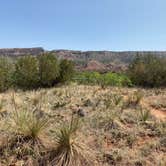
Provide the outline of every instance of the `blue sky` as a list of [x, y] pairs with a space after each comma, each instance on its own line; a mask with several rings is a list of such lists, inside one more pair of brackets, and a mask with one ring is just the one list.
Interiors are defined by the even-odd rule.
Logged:
[[129, 50], [166, 50], [166, 0], [0, 0], [0, 48], [19, 47], [36, 47], [41, 46], [47, 49], [63, 49], [86, 50], [112, 50], [116, 51]]

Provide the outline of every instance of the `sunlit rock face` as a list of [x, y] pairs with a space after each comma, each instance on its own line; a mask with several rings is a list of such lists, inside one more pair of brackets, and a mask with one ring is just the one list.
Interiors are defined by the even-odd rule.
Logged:
[[37, 48], [10, 48], [0, 49], [0, 55], [3, 56], [13, 56], [11, 57], [15, 56], [19, 56], [30, 55], [38, 55], [44, 52], [44, 49], [40, 47], [35, 47]]
[[12, 48], [0, 49], [0, 56], [7, 56], [12, 57], [12, 58], [21, 56], [30, 55], [37, 56], [43, 53], [48, 52], [52, 53], [59, 59], [68, 59], [74, 61], [77, 69], [83, 71], [94, 71], [105, 72], [109, 71], [118, 72], [125, 71], [128, 67], [128, 66], [137, 55], [142, 56], [149, 54], [152, 54], [161, 57], [166, 57], [166, 51], [138, 51], [140, 52], [134, 51], [115, 52], [113, 51], [85, 51], [65, 50], [55, 50], [47, 51], [40, 47], [35, 47], [37, 48]]

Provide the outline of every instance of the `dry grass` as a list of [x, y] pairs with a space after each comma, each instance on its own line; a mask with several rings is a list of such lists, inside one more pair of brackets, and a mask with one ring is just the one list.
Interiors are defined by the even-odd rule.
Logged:
[[14, 155], [18, 158], [25, 158], [25, 156], [33, 156], [33, 158], [37, 160], [41, 157], [42, 149], [44, 149], [44, 144], [43, 142], [45, 134], [46, 129], [48, 126], [49, 122], [48, 118], [43, 117], [39, 117], [37, 113], [32, 110], [30, 110], [23, 108], [21, 110], [18, 108], [13, 95], [12, 98], [13, 108], [14, 108], [12, 113], [11, 113], [9, 117], [7, 117], [5, 122], [3, 125], [4, 131], [6, 135], [6, 139], [8, 139], [5, 145], [2, 146], [0, 152], [1, 150], [2, 156], [3, 154], [6, 159], [9, 155]]
[[[166, 148], [165, 144], [166, 126], [166, 119], [164, 98], [166, 98], [166, 89], [152, 90], [131, 88], [109, 87], [102, 89], [96, 86], [71, 85], [48, 89], [43, 89], [36, 91], [19, 91], [15, 92], [14, 101], [10, 91], [0, 94], [0, 102], [2, 106], [0, 112], [4, 113], [2, 117], [0, 113], [0, 165], [28, 165], [40, 166], [57, 165], [62, 166], [81, 165], [100, 165], [104, 166], [113, 165], [125, 166], [142, 165], [166, 166], [165, 156]], [[72, 119], [73, 113], [77, 116], [80, 108], [85, 115], [80, 117], [82, 125], [79, 127], [80, 122], [76, 118]], [[160, 110], [163, 116], [158, 116]]]

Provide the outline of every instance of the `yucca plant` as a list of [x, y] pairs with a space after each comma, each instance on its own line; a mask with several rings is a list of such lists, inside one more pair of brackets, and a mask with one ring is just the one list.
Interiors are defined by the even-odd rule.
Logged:
[[22, 135], [27, 136], [35, 140], [37, 140], [42, 130], [43, 131], [45, 129], [48, 123], [48, 119], [41, 117], [43, 118], [39, 118], [36, 113], [32, 112], [31, 112], [28, 110], [22, 110], [20, 111], [14, 112], [12, 117], [11, 117], [13, 122], [11, 127], [14, 132]]
[[139, 110], [139, 116], [141, 121], [144, 122], [145, 122], [149, 119], [150, 115], [150, 111], [145, 109], [144, 111], [141, 107]]
[[75, 166], [90, 165], [91, 161], [92, 163], [93, 156], [90, 149], [84, 144], [79, 141], [81, 140], [78, 140], [77, 134], [80, 124], [78, 117], [72, 117], [72, 118], [71, 122], [63, 126], [57, 131], [55, 133], [55, 140], [56, 148], [50, 153], [49, 160], [51, 161], [49, 165], [64, 166]]
[[134, 107], [139, 106], [143, 97], [143, 93], [138, 91], [135, 91], [132, 95], [128, 96], [127, 101], [123, 104], [123, 108], [132, 107]]
[[119, 106], [122, 100], [122, 96], [121, 96], [117, 94], [106, 94], [105, 98], [104, 99], [104, 104], [106, 108], [106, 109], [111, 108], [111, 109], [115, 107]]
[[113, 129], [118, 125], [118, 126], [120, 125], [120, 121], [119, 121], [121, 116], [121, 112], [118, 110], [102, 110], [96, 114], [93, 118], [92, 122], [93, 126], [93, 127], [97, 128], [96, 127], [101, 129], [101, 128], [105, 130], [106, 131]]
[[45, 137], [45, 131], [46, 127], [48, 127], [49, 120], [48, 119], [43, 117], [39, 117], [36, 112], [26, 109], [20, 110], [18, 109], [14, 99], [13, 97], [13, 104], [14, 108], [13, 112], [8, 120], [8, 121], [6, 125], [6, 131], [8, 134], [8, 145], [5, 147], [11, 152], [17, 155], [18, 158], [21, 157], [28, 155], [39, 157], [40, 155], [41, 149], [43, 149], [44, 145], [43, 141]]
[[113, 101], [115, 105], [116, 106], [117, 106], [121, 103], [122, 99], [122, 96], [118, 95], [119, 94], [114, 94], [113, 97]]
[[12, 101], [14, 108], [14, 109], [13, 113], [11, 117], [11, 121], [13, 121], [13, 123], [11, 127], [11, 128], [15, 129], [13, 131], [22, 135], [31, 137], [33, 139], [37, 139], [42, 131], [47, 127], [49, 122], [48, 118], [40, 117], [38, 116], [37, 112], [40, 111], [41, 111], [41, 103], [39, 102], [38, 106], [34, 107], [36, 108], [32, 110], [24, 109], [26, 108], [19, 110], [17, 107], [17, 105], [15, 101], [14, 94], [12, 100]]

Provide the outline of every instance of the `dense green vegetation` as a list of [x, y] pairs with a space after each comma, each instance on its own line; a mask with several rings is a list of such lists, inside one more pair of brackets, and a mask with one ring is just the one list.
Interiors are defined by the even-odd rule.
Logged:
[[106, 86], [132, 86], [132, 84], [129, 78], [124, 74], [120, 74], [109, 72], [105, 74], [101, 74], [97, 72], [80, 72], [75, 75], [74, 80], [75, 80], [80, 84], [86, 84], [95, 85], [99, 85], [104, 88]]
[[129, 67], [128, 74], [130, 78], [135, 85], [147, 87], [161, 87], [166, 86], [166, 59], [164, 58], [157, 57], [152, 55], [149, 55], [145, 56], [138, 56], [132, 63]]
[[0, 59], [0, 91], [4, 91], [9, 88], [11, 84], [11, 80], [12, 72], [13, 71], [12, 68], [12, 66], [13, 68], [12, 63], [10, 63], [9, 59], [2, 57]]
[[30, 56], [25, 56], [18, 59], [12, 63], [9, 59], [2, 57], [0, 60], [0, 92], [4, 91], [11, 87], [16, 87], [24, 89], [31, 89], [43, 87], [51, 87], [59, 83], [65, 83], [71, 81], [77, 82], [78, 84], [98, 85], [104, 88], [107, 86], [134, 86], [132, 85], [147, 87], [162, 87], [166, 86], [166, 59], [157, 57], [152, 55], [142, 56], [138, 55], [134, 61], [130, 65], [128, 70], [126, 74], [114, 73], [110, 72], [103, 74], [96, 72], [74, 72], [74, 65], [72, 61], [66, 60], [58, 60], [54, 55], [49, 53], [45, 53], [38, 57]]
[[51, 54], [42, 54], [44, 55], [39, 56], [39, 70], [40, 80], [40, 84], [45, 87], [46, 86], [50, 86], [54, 85], [54, 84], [57, 79], [59, 75], [59, 66], [57, 58]]
[[27, 56], [25, 57], [19, 58], [15, 64], [15, 67], [13, 77], [13, 84], [19, 86], [17, 87], [26, 88], [34, 88], [39, 86], [39, 75], [38, 62], [36, 58], [35, 57]]
[[6, 90], [11, 87], [15, 87], [23, 89], [33, 89], [43, 87], [49, 87], [53, 86], [58, 83], [64, 83], [70, 81], [74, 72], [74, 66], [72, 62], [68, 60], [63, 60], [59, 61], [54, 55], [50, 54], [44, 54], [38, 57], [28, 56], [21, 57], [12, 63], [6, 58], [2, 57], [0, 60], [0, 92], [2, 92]]
[[60, 67], [58, 80], [59, 82], [63, 82], [63, 83], [68, 81], [71, 80], [72, 76], [73, 78], [74, 68], [74, 63], [71, 61], [64, 59], [62, 60], [61, 61], [59, 65]]

